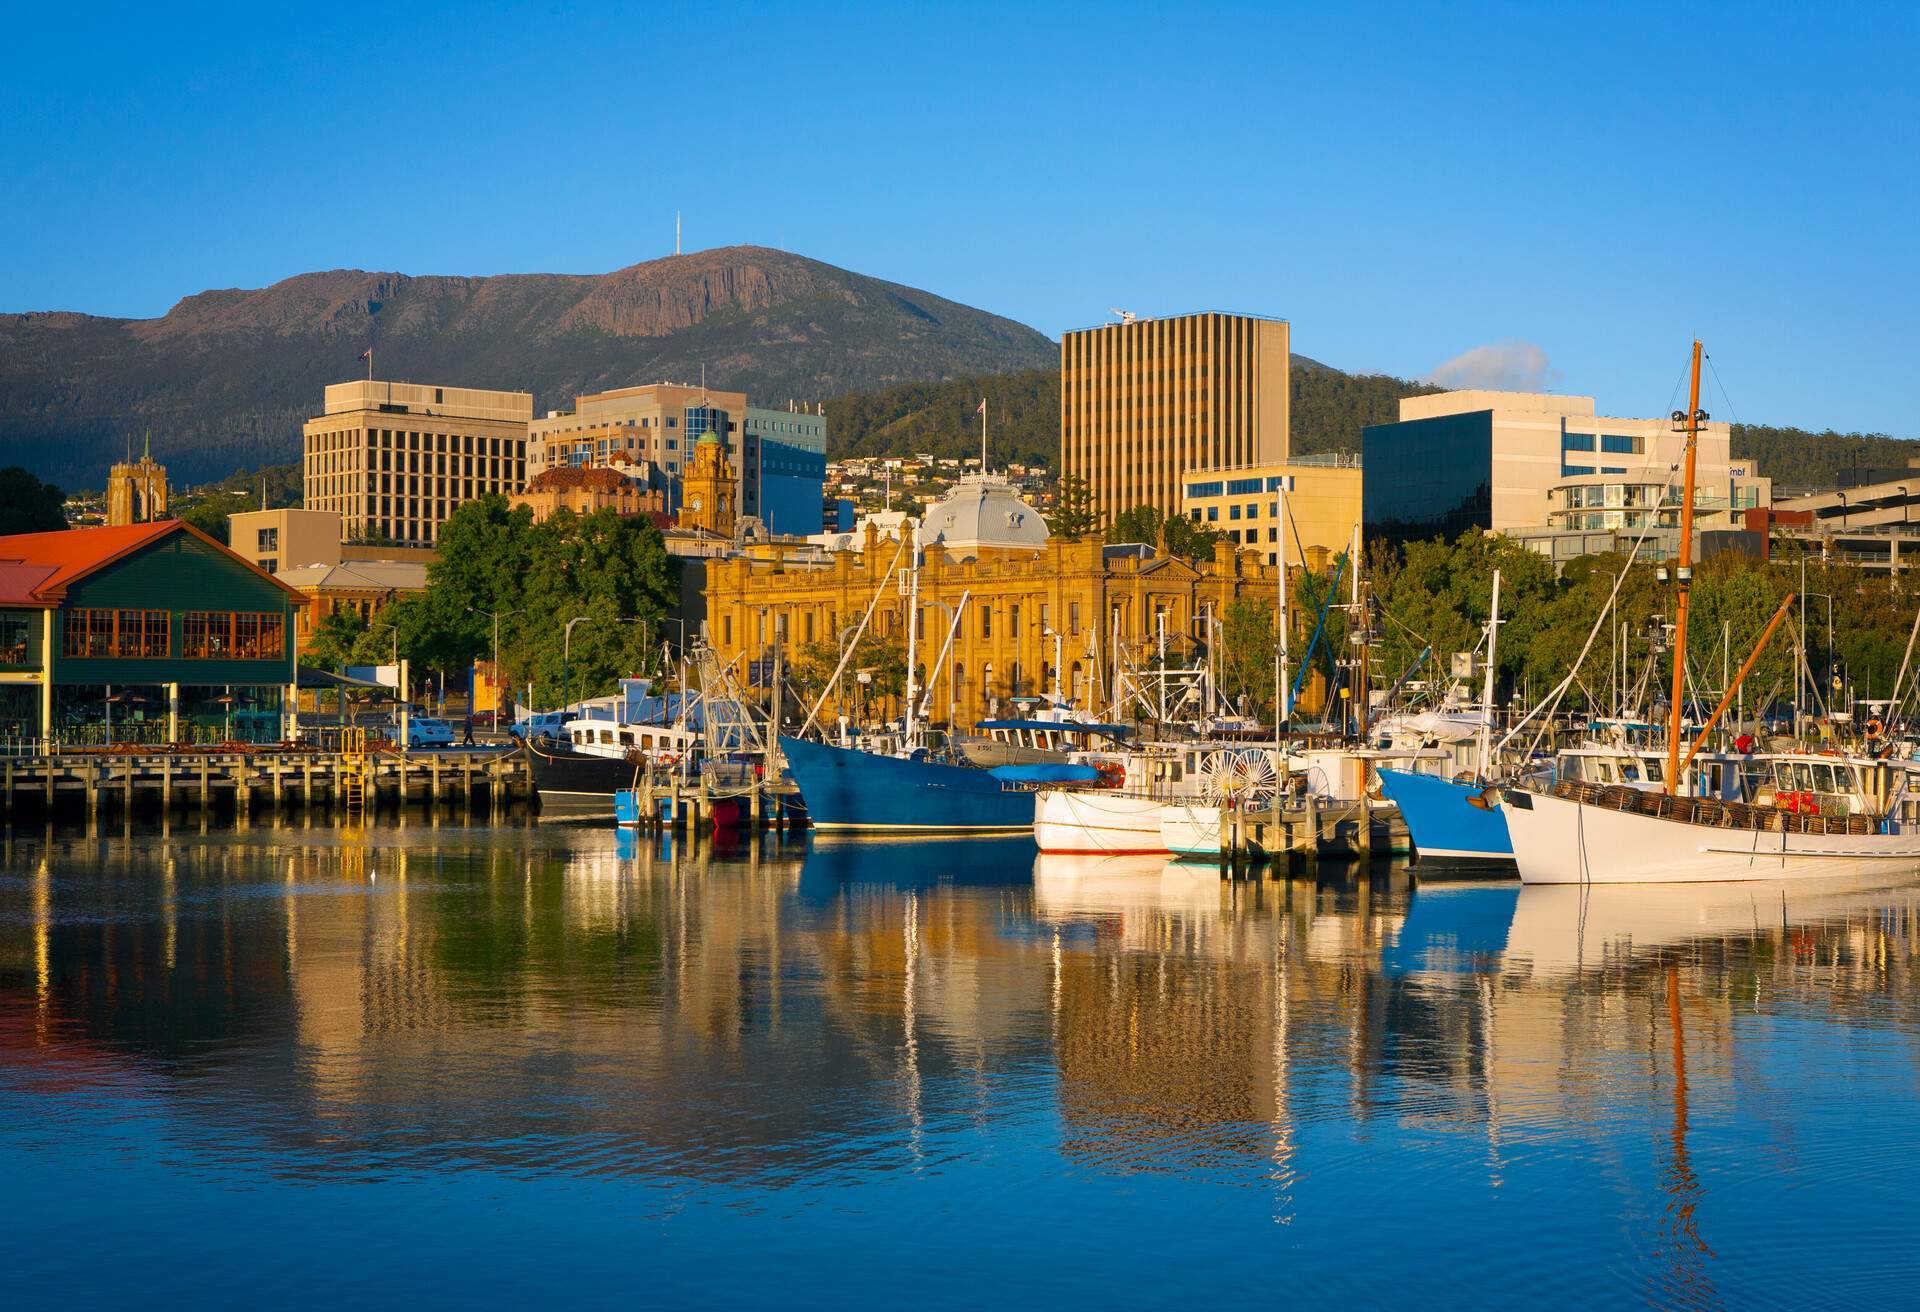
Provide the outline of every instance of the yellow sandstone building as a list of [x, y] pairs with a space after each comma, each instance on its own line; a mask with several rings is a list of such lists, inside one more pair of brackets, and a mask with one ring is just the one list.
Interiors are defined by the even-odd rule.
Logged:
[[1285, 502], [1287, 562], [1296, 566], [1317, 550], [1332, 556], [1350, 549], [1362, 517], [1362, 470], [1358, 458], [1348, 453], [1300, 457], [1288, 462], [1232, 468], [1191, 470], [1182, 481], [1181, 512], [1195, 523], [1220, 532], [1241, 551], [1255, 551], [1268, 565], [1276, 564], [1281, 538], [1281, 482], [1289, 480]]
[[[1136, 667], [1152, 662], [1164, 636], [1170, 664], [1192, 659], [1234, 598], [1247, 594], [1272, 606], [1278, 580], [1255, 556], [1221, 542], [1212, 559], [1196, 562], [1168, 555], [1152, 546], [1050, 539], [1043, 521], [1002, 479], [968, 478], [922, 520], [925, 561], [919, 583], [920, 667], [933, 672], [957, 609], [960, 621], [948, 659], [932, 682], [928, 707], [933, 722], [965, 725], [1008, 711], [1009, 698], [1049, 693], [1056, 687], [1083, 707], [1103, 707], [1113, 680], [1116, 648]], [[831, 552], [824, 561], [736, 558], [708, 562], [704, 597], [709, 642], [736, 670], [771, 659], [777, 642], [786, 661], [795, 661], [811, 646], [837, 653], [879, 593], [868, 631], [886, 643], [905, 643], [909, 599], [899, 574], [909, 550], [870, 524], [861, 549]], [[854, 715], [861, 698], [853, 678], [843, 678], [838, 706], [830, 700], [821, 716]], [[900, 711], [898, 697], [863, 701], [869, 718], [892, 717]]]

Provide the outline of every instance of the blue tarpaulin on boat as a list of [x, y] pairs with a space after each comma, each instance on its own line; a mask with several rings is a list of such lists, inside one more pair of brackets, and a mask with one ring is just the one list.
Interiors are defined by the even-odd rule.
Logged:
[[999, 765], [988, 772], [999, 781], [1014, 783], [1074, 783], [1091, 782], [1099, 778], [1099, 772], [1092, 766], [1054, 763]]

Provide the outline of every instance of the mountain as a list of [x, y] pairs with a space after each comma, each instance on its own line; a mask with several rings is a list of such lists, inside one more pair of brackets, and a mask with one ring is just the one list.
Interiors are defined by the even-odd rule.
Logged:
[[298, 456], [301, 422], [317, 411], [325, 384], [356, 377], [369, 343], [381, 378], [533, 391], [537, 413], [567, 404], [578, 393], [650, 381], [706, 379], [770, 405], [922, 381], [1056, 365], [1057, 346], [1033, 328], [940, 297], [780, 251], [742, 245], [661, 259], [598, 275], [423, 276], [344, 270], [298, 275], [261, 290], [215, 290], [184, 298], [161, 318], [135, 321], [65, 312], [0, 314], [0, 465], [19, 463], [65, 486], [101, 486], [107, 465], [147, 434], [177, 482], [197, 481]]

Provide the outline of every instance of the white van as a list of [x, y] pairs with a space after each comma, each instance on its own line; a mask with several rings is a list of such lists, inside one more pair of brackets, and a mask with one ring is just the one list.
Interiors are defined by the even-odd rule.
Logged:
[[562, 726], [566, 716], [563, 712], [551, 711], [540, 713], [535, 713], [516, 719], [509, 729], [509, 735], [518, 740], [530, 740], [556, 742], [565, 742], [565, 736]]

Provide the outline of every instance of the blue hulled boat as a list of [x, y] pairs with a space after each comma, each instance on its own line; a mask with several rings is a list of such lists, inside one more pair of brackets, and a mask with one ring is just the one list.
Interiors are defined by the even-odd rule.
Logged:
[[779, 741], [789, 772], [799, 789], [812, 825], [821, 830], [1031, 832], [1034, 821], [1034, 792], [1005, 777], [1008, 770], [992, 771], [914, 756], [883, 755], [782, 736]]
[[1499, 807], [1481, 805], [1483, 787], [1440, 777], [1382, 768], [1377, 771], [1384, 793], [1395, 803], [1405, 821], [1419, 862], [1447, 871], [1482, 874], [1514, 874], [1514, 858], [1505, 815]]

